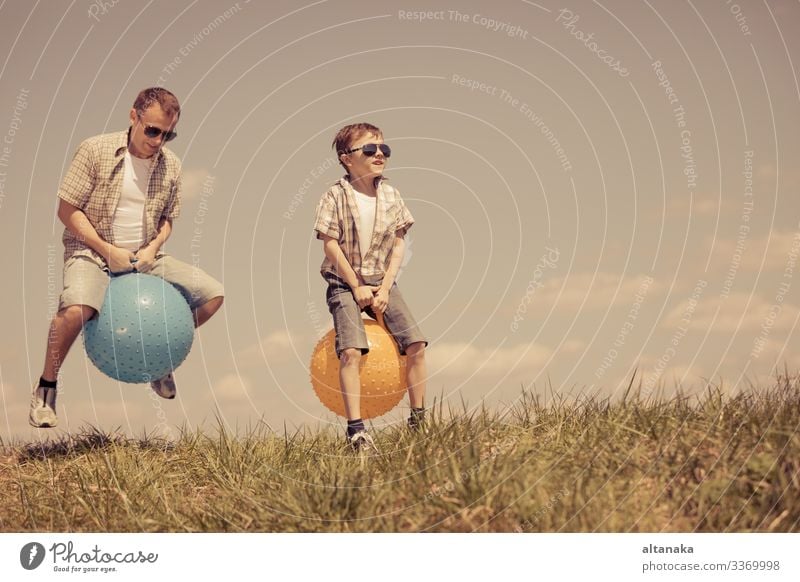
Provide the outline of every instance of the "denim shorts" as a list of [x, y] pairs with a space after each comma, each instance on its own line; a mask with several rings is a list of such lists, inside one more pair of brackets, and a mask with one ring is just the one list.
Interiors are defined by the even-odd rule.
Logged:
[[[64, 287], [60, 299], [59, 310], [72, 305], [87, 305], [99, 312], [103, 304], [110, 277], [108, 269], [105, 265], [98, 262], [92, 257], [84, 255], [75, 255], [66, 260], [64, 265], [63, 282]], [[225, 295], [222, 284], [197, 267], [184, 262], [167, 255], [159, 255], [146, 273], [160, 277], [176, 286], [193, 310], [215, 297]]]
[[[369, 347], [360, 309], [348, 284], [338, 276], [326, 271], [323, 276], [328, 284], [326, 299], [329, 310], [333, 317], [336, 332], [335, 347], [338, 358], [343, 350], [349, 348], [359, 349], [363, 355], [369, 352]], [[388, 307], [384, 313], [384, 320], [386, 327], [397, 343], [401, 355], [405, 355], [408, 347], [417, 342], [422, 342], [427, 346], [428, 342], [421, 331], [395, 283], [389, 291]], [[375, 320], [371, 307], [367, 307], [365, 312]]]

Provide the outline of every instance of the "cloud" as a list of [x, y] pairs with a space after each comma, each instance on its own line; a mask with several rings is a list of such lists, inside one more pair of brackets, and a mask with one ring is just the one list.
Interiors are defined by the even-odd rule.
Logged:
[[211, 175], [207, 169], [203, 168], [192, 168], [190, 169], [183, 169], [181, 177], [182, 181], [181, 199], [185, 201], [193, 200], [199, 197], [203, 190], [204, 183]]
[[559, 352], [564, 353], [576, 353], [585, 349], [586, 345], [584, 341], [575, 339], [571, 339], [563, 342], [558, 349]]
[[[723, 210], [727, 210], [726, 206], [730, 206], [724, 197], [721, 201], [717, 195], [709, 193], [696, 193], [692, 198], [681, 196], [674, 196], [667, 199], [668, 210], [680, 214], [688, 214], [690, 210], [693, 217], [701, 216], [708, 217], [713, 217], [719, 215]], [[663, 217], [660, 207], [657, 215]]]
[[726, 297], [714, 294], [710, 294], [693, 299], [687, 298], [674, 307], [661, 322], [661, 327], [672, 329], [689, 326], [693, 328], [711, 329], [715, 332], [751, 332], [760, 331], [765, 324], [772, 330], [790, 329], [798, 315], [798, 307], [788, 303], [777, 305], [767, 301], [757, 294], [733, 293]]
[[[800, 353], [793, 349], [795, 343], [791, 336], [781, 338], [768, 336], [764, 337], [759, 336], [754, 339], [750, 348], [750, 356], [753, 360], [753, 368], [768, 374], [774, 379], [774, 372], [771, 368], [777, 366], [778, 372], [782, 373], [785, 364], [792, 371], [800, 370]], [[741, 365], [742, 359], [730, 358], [727, 363], [731, 365]]]
[[[800, 231], [776, 231], [767, 234], [756, 236], [751, 234], [728, 238], [717, 238], [707, 237], [705, 241], [705, 247], [709, 252], [713, 247], [712, 266], [724, 270], [735, 269], [744, 273], [775, 272], [780, 272], [787, 268], [789, 259], [793, 257], [795, 262], [800, 256]], [[793, 271], [799, 267], [794, 264]]]
[[[668, 367], [659, 372], [652, 369], [645, 370], [642, 378], [640, 396], [656, 400], [667, 400], [679, 393], [685, 396], [701, 396], [705, 391], [709, 381], [700, 367], [693, 367], [676, 365]], [[627, 388], [627, 384], [619, 388], [620, 392]], [[635, 390], [639, 385], [638, 381], [634, 385]]]
[[431, 375], [454, 377], [464, 380], [472, 376], [491, 376], [498, 380], [507, 374], [529, 374], [541, 372], [544, 366], [553, 354], [551, 349], [540, 344], [524, 343], [507, 347], [478, 347], [473, 344], [458, 342], [445, 342], [437, 345], [428, 351], [426, 356]]
[[285, 329], [272, 331], [264, 337], [259, 342], [241, 350], [237, 355], [237, 360], [240, 365], [258, 365], [263, 364], [265, 358], [269, 361], [273, 361], [277, 359], [283, 359], [294, 353], [295, 349], [304, 354], [307, 350], [305, 345], [307, 342], [305, 337], [299, 334], [291, 334]]
[[236, 401], [244, 401], [248, 399], [248, 395], [252, 393], [252, 388], [250, 380], [245, 375], [232, 373], [227, 374], [222, 377], [212, 385], [212, 395], [217, 401], [229, 403]]
[[610, 306], [631, 306], [636, 295], [644, 293], [649, 295], [661, 288], [659, 283], [644, 275], [621, 276], [616, 274], [601, 272], [597, 273], [574, 273], [566, 276], [547, 280], [542, 287], [535, 290], [533, 301], [555, 306], [556, 310], [562, 312], [573, 312], [583, 304], [583, 309], [606, 309]]

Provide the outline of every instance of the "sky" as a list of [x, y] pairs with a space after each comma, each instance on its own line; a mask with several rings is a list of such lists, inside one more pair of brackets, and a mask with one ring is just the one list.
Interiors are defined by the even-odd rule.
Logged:
[[[210, 430], [219, 422], [238, 432], [263, 421], [276, 432], [343, 424], [315, 398], [307, 371], [314, 345], [332, 326], [319, 267], [324, 254], [312, 231], [316, 201], [342, 173], [329, 146], [344, 124], [367, 121], [381, 127], [394, 152], [385, 172], [415, 217], [398, 283], [428, 340], [428, 405], [508, 407], [526, 390], [549, 398], [593, 394], [618, 397], [633, 377], [645, 396], [702, 392], [710, 382], [728, 392], [769, 385], [777, 372], [796, 374], [800, 361], [796, 348], [800, 313], [800, 165], [800, 85], [800, 4], [796, 1], [630, 2], [348, 2], [56, 1], [7, 0], [0, 3], [0, 225], [3, 315], [0, 342], [0, 440], [10, 442], [55, 438], [91, 426], [127, 434], [175, 436], [180, 428]], [[164, 85], [182, 101], [179, 135], [169, 146], [184, 162], [183, 210], [165, 250], [178, 258], [199, 265], [226, 285], [224, 308], [197, 332], [190, 356], [177, 371], [178, 399], [160, 401], [146, 385], [121, 384], [95, 370], [78, 339], [61, 371], [57, 429], [41, 432], [26, 425], [31, 386], [41, 373], [47, 330], [61, 291], [62, 247], [56, 192], [78, 144], [89, 136], [127, 129], [129, 109], [141, 88]], [[398, 422], [409, 412], [407, 399], [374, 425]]]

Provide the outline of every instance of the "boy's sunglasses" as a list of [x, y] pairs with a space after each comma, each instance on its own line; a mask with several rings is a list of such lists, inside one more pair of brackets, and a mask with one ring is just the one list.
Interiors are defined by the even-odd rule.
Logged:
[[[178, 133], [175, 131], [171, 131], [163, 130], [157, 127], [149, 125], [145, 125], [143, 132], [149, 138], [153, 139], [163, 135], [163, 141], [168, 142], [176, 138]], [[139, 118], [141, 121], [141, 116]]]
[[361, 150], [364, 155], [368, 157], [375, 156], [379, 148], [384, 157], [389, 158], [391, 155], [391, 148], [385, 143], [381, 144], [369, 143], [356, 148], [351, 149], [345, 152], [346, 154], [352, 153], [356, 151]]

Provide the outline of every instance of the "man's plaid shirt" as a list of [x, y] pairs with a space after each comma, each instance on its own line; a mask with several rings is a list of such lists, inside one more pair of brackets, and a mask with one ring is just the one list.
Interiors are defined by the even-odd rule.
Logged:
[[[346, 258], [353, 269], [365, 282], [372, 283], [382, 279], [388, 266], [396, 235], [403, 236], [415, 221], [396, 189], [382, 181], [377, 190], [376, 212], [373, 236], [365, 256], [362, 257], [359, 241], [360, 216], [353, 189], [346, 176], [334, 184], [322, 197], [317, 207], [314, 230], [318, 239], [325, 235], [338, 240]], [[321, 273], [329, 272], [336, 274], [335, 265], [326, 257], [321, 266]]]
[[[124, 156], [128, 143], [128, 130], [92, 137], [80, 144], [58, 191], [59, 198], [82, 211], [104, 241], [114, 244], [112, 223], [121, 193], [124, 169]], [[181, 168], [180, 162], [176, 155], [163, 146], [154, 158], [145, 206], [146, 227], [144, 245], [148, 244], [157, 234], [156, 230], [162, 218], [176, 219], [180, 212]], [[87, 255], [105, 264], [105, 259], [88, 247], [81, 238], [66, 229], [62, 238], [65, 249], [64, 259], [77, 255]]]

